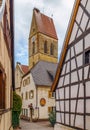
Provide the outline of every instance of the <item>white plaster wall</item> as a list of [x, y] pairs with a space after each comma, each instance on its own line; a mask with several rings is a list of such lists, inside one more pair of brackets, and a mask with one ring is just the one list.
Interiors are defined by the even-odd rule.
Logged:
[[86, 129], [89, 130], [90, 128], [90, 116], [86, 116]]
[[85, 8], [86, 2], [86, 0], [82, 0], [81, 2]]
[[[84, 31], [86, 27], [88, 19], [88, 16], [84, 13], [80, 26], [83, 30]], [[90, 8], [90, 7], [89, 6], [89, 8]]]
[[[31, 102], [32, 103], [34, 108], [36, 107], [36, 87], [32, 76], [30, 72], [29, 74], [24, 77], [22, 81], [21, 90], [21, 95], [23, 92], [23, 101], [22, 108], [28, 108], [28, 104], [29, 106]], [[34, 98], [30, 99], [29, 98], [29, 92], [28, 94], [28, 98], [26, 101], [25, 96], [26, 92], [32, 91], [31, 90], [35, 91], [34, 92]], [[29, 84], [24, 87], [23, 86], [23, 80], [27, 78], [28, 77], [30, 76], [30, 84]]]
[[65, 87], [65, 98], [69, 98], [69, 87]]
[[60, 99], [64, 99], [64, 88], [60, 89], [59, 90]]
[[63, 83], [64, 77], [61, 77], [59, 80], [58, 87], [62, 87]]
[[66, 63], [65, 65], [64, 63], [61, 74], [62, 76], [65, 72]]
[[83, 116], [81, 116], [77, 115], [76, 118], [75, 126], [83, 129], [83, 124], [84, 126], [83, 121]]
[[75, 71], [71, 73], [71, 83], [76, 82], [78, 81], [77, 72]]
[[85, 66], [87, 67], [84, 67], [84, 79], [87, 79], [88, 75], [89, 66]]
[[65, 77], [64, 85], [70, 84], [69, 83], [69, 78], [70, 78], [68, 73]]
[[74, 23], [74, 25], [70, 39], [69, 44], [74, 40], [77, 32], [78, 27], [76, 23]]
[[71, 61], [71, 70], [77, 69], [76, 68], [76, 64], [75, 59], [74, 57]]
[[82, 66], [83, 64], [83, 55], [82, 54], [78, 56], [77, 56], [76, 60], [77, 58], [77, 63], [78, 67]]
[[65, 61], [66, 61], [70, 59], [70, 50], [69, 48], [65, 59]]
[[[20, 65], [16, 65], [15, 72], [15, 88], [18, 88], [20, 87], [23, 74], [20, 69]], [[16, 90], [17, 93], [17, 89]]]
[[[48, 92], [50, 91], [50, 87], [45, 87], [43, 86], [39, 87], [38, 85], [38, 100], [39, 114], [39, 119], [48, 119], [48, 113], [49, 115], [48, 111], [48, 107], [55, 107], [55, 99], [53, 98], [48, 98]], [[41, 98], [45, 98], [46, 102], [45, 106], [41, 106], [40, 104], [40, 100]]]
[[80, 6], [77, 13], [76, 20], [79, 24], [80, 22], [80, 20], [82, 16], [83, 11], [81, 7]]
[[67, 62], [67, 66], [66, 73], [70, 72], [70, 62]]
[[75, 48], [76, 54], [78, 54], [82, 52], [83, 50], [83, 40], [80, 40], [76, 45], [75, 43]]
[[71, 49], [71, 59], [74, 55], [74, 50], [72, 46]]

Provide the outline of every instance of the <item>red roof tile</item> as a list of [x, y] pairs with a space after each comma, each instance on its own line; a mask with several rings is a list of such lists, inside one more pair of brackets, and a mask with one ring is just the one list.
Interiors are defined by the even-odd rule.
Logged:
[[53, 21], [53, 19], [41, 13], [40, 12], [38, 9], [34, 8], [34, 12], [36, 20], [37, 28], [38, 26], [38, 31], [44, 34], [52, 37], [56, 39], [58, 39], [57, 35]]
[[21, 68], [24, 73], [27, 73], [29, 71], [29, 67], [25, 65], [21, 65]]

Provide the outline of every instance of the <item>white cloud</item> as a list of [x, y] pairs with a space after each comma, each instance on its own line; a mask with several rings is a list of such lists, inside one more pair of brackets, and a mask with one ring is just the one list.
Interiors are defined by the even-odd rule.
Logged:
[[14, 1], [15, 9], [15, 59], [16, 61], [20, 61], [21, 63], [26, 64], [28, 63], [28, 40], [30, 29], [31, 22], [32, 18], [33, 8], [36, 7], [40, 9], [40, 11], [47, 15], [51, 17], [52, 13], [53, 14], [53, 18], [54, 22], [58, 37], [59, 41], [59, 48], [58, 46], [59, 54], [60, 56], [60, 53], [64, 39], [67, 27], [71, 12], [73, 5], [73, 4], [75, 0], [68, 0], [70, 1], [64, 0], [58, 0], [54, 1], [50, 0], [49, 1], [43, 0], [16, 0]]

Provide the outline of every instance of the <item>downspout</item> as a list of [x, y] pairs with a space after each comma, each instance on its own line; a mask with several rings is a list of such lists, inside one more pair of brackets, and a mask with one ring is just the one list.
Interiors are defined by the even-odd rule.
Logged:
[[12, 88], [14, 92], [15, 90], [15, 81], [14, 68], [14, 0], [10, 0], [10, 24], [11, 38], [11, 54], [12, 60], [11, 58], [12, 62], [11, 64], [12, 70]]

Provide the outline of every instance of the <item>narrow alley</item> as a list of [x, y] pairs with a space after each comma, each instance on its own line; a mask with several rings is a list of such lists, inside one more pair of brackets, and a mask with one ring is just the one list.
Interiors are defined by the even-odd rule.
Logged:
[[[20, 123], [20, 124], [21, 130], [50, 130], [54, 130], [54, 129], [48, 121], [34, 122], [31, 123], [28, 121], [21, 120]], [[20, 130], [20, 129], [13, 129], [16, 130]]]

